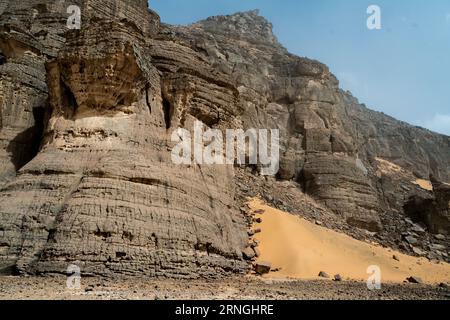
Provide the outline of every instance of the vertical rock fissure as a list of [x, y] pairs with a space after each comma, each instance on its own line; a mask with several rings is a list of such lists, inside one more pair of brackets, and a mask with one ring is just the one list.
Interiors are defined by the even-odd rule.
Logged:
[[149, 84], [147, 84], [145, 90], [146, 103], [149, 110], [150, 114], [152, 113], [152, 108], [149, 95], [150, 95], [150, 88]]
[[171, 127], [171, 123], [173, 111], [173, 108], [170, 102], [163, 96], [163, 108], [164, 118], [166, 129], [170, 129]]
[[34, 130], [34, 134], [32, 138], [30, 152], [30, 156], [27, 162], [31, 161], [38, 153], [40, 149], [44, 133], [45, 125], [44, 120], [45, 122], [45, 118], [46, 108], [42, 107], [37, 107], [39, 108], [33, 108], [33, 115], [35, 123]]

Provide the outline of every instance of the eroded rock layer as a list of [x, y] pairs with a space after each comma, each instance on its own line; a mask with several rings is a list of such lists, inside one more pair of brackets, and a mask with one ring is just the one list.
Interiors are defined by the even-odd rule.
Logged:
[[[25, 272], [65, 272], [69, 261], [79, 265], [84, 273], [107, 275], [113, 273], [179, 277], [216, 276], [228, 272], [242, 272], [246, 268], [241, 251], [246, 242], [245, 228], [234, 203], [233, 168], [198, 166], [180, 168], [170, 161], [170, 129], [181, 115], [186, 126], [197, 118], [209, 120], [208, 102], [214, 103], [217, 110], [222, 109], [228, 124], [236, 120], [232, 107], [236, 98], [233, 86], [189, 48], [152, 39], [160, 22], [155, 14], [147, 10], [146, 3], [115, 7], [112, 1], [110, 6], [103, 1], [88, 1], [83, 9], [88, 13], [81, 30], [68, 32], [56, 58], [45, 57], [40, 51], [42, 79], [48, 81], [42, 83], [42, 106], [46, 108], [46, 125], [37, 156], [15, 169], [20, 169], [14, 179], [3, 186], [0, 196], [0, 217], [2, 229], [1, 266]], [[165, 103], [176, 109], [176, 113], [166, 115]], [[2, 110], [11, 111], [6, 105]]]

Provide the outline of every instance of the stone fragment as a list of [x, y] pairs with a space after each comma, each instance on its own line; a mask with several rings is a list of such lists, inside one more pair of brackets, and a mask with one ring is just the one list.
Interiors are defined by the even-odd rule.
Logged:
[[405, 239], [409, 244], [414, 245], [418, 243], [418, 241], [415, 237], [411, 236], [407, 236], [406, 238], [405, 236]]
[[260, 275], [266, 274], [270, 272], [272, 267], [271, 263], [267, 262], [259, 262], [255, 264], [255, 271]]
[[337, 282], [341, 282], [343, 279], [341, 275], [340, 274], [336, 274], [333, 279], [333, 280]]
[[418, 284], [423, 284], [423, 280], [419, 277], [415, 276], [411, 276], [406, 279], [409, 283]]
[[446, 250], [447, 246], [439, 244], [431, 244], [430, 247], [431, 250], [438, 251], [444, 251]]
[[327, 279], [331, 277], [325, 272], [324, 271], [320, 271], [318, 275], [318, 277], [324, 278], [328, 278]]
[[441, 234], [438, 234], [434, 236], [435, 238], [435, 239], [443, 241], [446, 240], [446, 236]]
[[245, 248], [247, 249], [244, 249], [242, 253], [245, 259], [248, 260], [252, 260], [255, 256], [255, 252], [253, 248], [249, 247]]
[[425, 254], [427, 253], [423, 250], [419, 248], [415, 247], [412, 248], [412, 249], [415, 254], [421, 256], [427, 255]]

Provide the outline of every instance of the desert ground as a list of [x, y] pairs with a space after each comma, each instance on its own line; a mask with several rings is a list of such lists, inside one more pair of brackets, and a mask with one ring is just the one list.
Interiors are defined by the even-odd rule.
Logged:
[[220, 280], [183, 280], [122, 278], [116, 279], [82, 278], [80, 289], [68, 290], [66, 284], [66, 277], [62, 276], [41, 278], [35, 277], [0, 277], [0, 300], [12, 299], [41, 300], [185, 300], [318, 300], [346, 300], [350, 299], [365, 300], [404, 300], [437, 300], [450, 299], [450, 292], [448, 288], [441, 288], [437, 286], [413, 284], [387, 284], [382, 286], [381, 290], [369, 290], [364, 282], [345, 281], [337, 282], [326, 280], [299, 281], [295, 280], [272, 280], [259, 278], [251, 276], [237, 277]]

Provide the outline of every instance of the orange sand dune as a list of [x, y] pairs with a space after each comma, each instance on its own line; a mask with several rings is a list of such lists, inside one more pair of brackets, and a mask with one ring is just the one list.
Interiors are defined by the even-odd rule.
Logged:
[[[261, 254], [257, 261], [267, 261], [271, 263], [273, 268], [281, 268], [280, 271], [271, 273], [265, 277], [280, 278], [317, 279], [319, 271], [324, 271], [332, 277], [336, 274], [340, 274], [344, 279], [363, 280], [368, 280], [367, 268], [372, 265], [378, 265], [381, 269], [382, 282], [403, 282], [407, 277], [417, 276], [427, 283], [450, 282], [450, 264], [444, 263], [433, 263], [424, 258], [417, 258], [354, 239], [346, 235], [321, 227], [300, 218], [265, 205], [259, 200], [253, 199], [249, 204], [251, 209], [255, 211], [261, 209], [266, 212], [255, 215], [262, 218], [262, 222], [255, 227], [261, 228], [262, 232], [255, 235], [255, 239], [260, 241], [259, 247]], [[397, 256], [400, 261], [393, 260], [393, 255]]]

